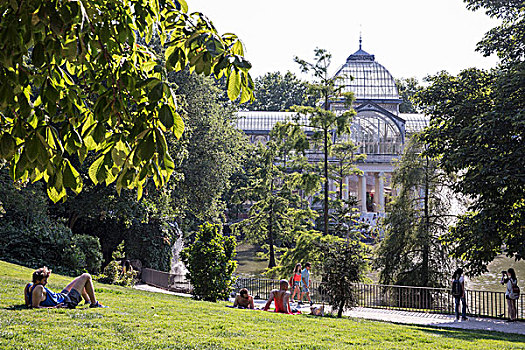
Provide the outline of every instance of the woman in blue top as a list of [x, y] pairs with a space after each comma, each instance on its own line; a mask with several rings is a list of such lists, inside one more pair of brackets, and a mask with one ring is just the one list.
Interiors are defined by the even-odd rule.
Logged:
[[81, 294], [87, 294], [86, 300], [90, 300], [90, 307], [105, 307], [96, 300], [91, 275], [85, 273], [75, 279], [70, 283], [59, 293], [54, 293], [46, 287], [51, 271], [45, 266], [34, 271], [32, 280], [34, 284], [28, 284], [25, 288], [25, 295], [26, 305], [35, 308], [53, 308], [62, 307], [75, 308], [82, 299]]

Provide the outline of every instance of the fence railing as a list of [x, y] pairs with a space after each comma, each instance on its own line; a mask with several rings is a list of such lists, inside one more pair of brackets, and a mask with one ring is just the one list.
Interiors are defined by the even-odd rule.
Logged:
[[[363, 307], [427, 312], [428, 313], [436, 313], [455, 314], [455, 299], [447, 288], [434, 288], [388, 285], [367, 284], [354, 284], [354, 289], [357, 294], [357, 305]], [[505, 318], [509, 317], [507, 303], [504, 292], [495, 292], [471, 290], [466, 291], [467, 314], [473, 316], [497, 318]], [[255, 298], [268, 299], [271, 289], [279, 289], [279, 281], [268, 279], [238, 278], [234, 286], [237, 293], [240, 288], [247, 288]], [[329, 300], [329, 296], [325, 293], [322, 283], [311, 281], [310, 298], [315, 302], [325, 302]], [[525, 311], [525, 298], [522, 294], [517, 301], [518, 318], [524, 319]]]
[[186, 280], [185, 276], [172, 274], [165, 272], [147, 268], [143, 268], [141, 274], [141, 280], [146, 283], [155, 286], [177, 292], [186, 293], [191, 292], [192, 288], [190, 282]]
[[[455, 299], [450, 293], [449, 289], [390, 285], [368, 284], [358, 283], [354, 285], [354, 289], [357, 294], [357, 305], [362, 307], [377, 308], [435, 313], [454, 314], [455, 310]], [[466, 290], [467, 314], [473, 316], [497, 318], [508, 318], [508, 307], [504, 292], [496, 292], [472, 290]], [[141, 277], [142, 281], [151, 285], [178, 292], [189, 293], [192, 289], [191, 285], [183, 275], [176, 275], [143, 267]], [[268, 299], [271, 290], [279, 288], [279, 280], [255, 278], [237, 278], [233, 286], [233, 291], [238, 293], [241, 288], [247, 288], [256, 299]], [[315, 303], [328, 302], [330, 297], [326, 294], [322, 283], [311, 280], [310, 293], [311, 298]], [[525, 319], [525, 297], [523, 293], [517, 301], [517, 315], [519, 319]]]

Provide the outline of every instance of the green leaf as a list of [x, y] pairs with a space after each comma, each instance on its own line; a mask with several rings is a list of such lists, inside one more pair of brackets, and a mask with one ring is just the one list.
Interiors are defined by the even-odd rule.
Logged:
[[8, 160], [8, 161], [12, 159], [15, 154], [16, 145], [15, 141], [13, 137], [7, 133], [4, 133], [0, 139], [0, 158], [2, 158]]
[[241, 87], [241, 78], [239, 73], [236, 69], [232, 69], [228, 78], [227, 88], [227, 92], [228, 96], [232, 101], [236, 99], [239, 95]]
[[185, 129], [184, 122], [182, 118], [179, 114], [180, 113], [175, 112], [174, 115], [174, 125], [172, 129], [173, 132], [175, 137], [178, 139], [181, 137]]
[[33, 49], [32, 58], [32, 62], [36, 67], [40, 67], [43, 65], [44, 61], [44, 47], [42, 43], [38, 42]]
[[103, 123], [98, 122], [96, 127], [95, 127], [91, 136], [92, 136], [94, 141], [99, 144], [100, 143], [104, 141], [105, 137], [106, 129], [103, 124]]
[[127, 155], [126, 149], [122, 146], [119, 145], [123, 145], [123, 143], [119, 141], [112, 149], [111, 151], [111, 155], [112, 159], [116, 166], [121, 167], [123, 166]]
[[186, 13], [188, 12], [188, 6], [186, 1], [184, 0], [174, 0], [174, 3], [178, 11], [180, 11]]
[[103, 163], [104, 161], [104, 154], [97, 159], [93, 163], [89, 168], [88, 173], [90, 178], [94, 184], [98, 184], [99, 182], [97, 175], [99, 174], [100, 170], [100, 169], [104, 167]]
[[63, 174], [63, 182], [66, 187], [70, 189], [77, 194], [82, 190], [82, 183], [79, 172], [73, 167], [68, 159], [65, 159], [64, 169]]
[[158, 113], [160, 122], [164, 125], [165, 128], [169, 130], [174, 124], [174, 117], [170, 107], [166, 104], [163, 104]]
[[135, 152], [135, 156], [141, 161], [148, 161], [152, 158], [154, 153], [156, 149], [156, 145], [153, 139], [153, 133], [152, 135], [151, 131], [147, 137], [143, 139], [143, 141], [138, 144], [137, 149]]
[[148, 97], [151, 101], [149, 102], [154, 102], [158, 101], [162, 98], [163, 94], [163, 85], [165, 85], [161, 82], [160, 82], [153, 87], [148, 95]]
[[26, 141], [25, 147], [26, 153], [28, 158], [31, 163], [35, 162], [38, 156], [39, 156], [40, 150], [43, 146], [37, 136], [33, 134], [32, 138]]

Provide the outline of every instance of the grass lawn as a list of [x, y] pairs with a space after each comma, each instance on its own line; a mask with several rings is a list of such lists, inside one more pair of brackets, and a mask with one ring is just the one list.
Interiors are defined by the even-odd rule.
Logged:
[[[525, 337], [499, 333], [462, 331], [399, 325], [354, 319], [319, 318], [304, 315], [296, 316], [281, 315], [268, 312], [227, 309], [224, 303], [199, 302], [170, 295], [150, 293], [126, 288], [95, 284], [100, 301], [111, 307], [107, 309], [90, 309], [83, 306], [74, 310], [62, 309], [26, 309], [23, 305], [22, 291], [33, 270], [0, 261], [0, 349], [236, 349], [420, 349], [525, 349]], [[54, 291], [62, 289], [71, 278], [52, 274], [48, 287]]]

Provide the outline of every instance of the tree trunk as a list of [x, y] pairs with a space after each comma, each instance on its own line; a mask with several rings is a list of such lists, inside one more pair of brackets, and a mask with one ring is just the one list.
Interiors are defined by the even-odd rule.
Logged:
[[325, 127], [324, 134], [324, 175], [325, 179], [324, 188], [324, 234], [328, 236], [328, 204], [329, 188], [328, 171], [328, 131]]
[[343, 310], [344, 310], [344, 306], [345, 302], [343, 298], [340, 302], [338, 310], [337, 318], [342, 318]]
[[343, 201], [343, 190], [344, 180], [343, 173], [343, 169], [342, 164], [340, 168], [339, 179], [339, 200]]
[[421, 278], [422, 286], [428, 286], [429, 276], [429, 240], [430, 236], [429, 231], [430, 225], [429, 202], [429, 183], [428, 172], [429, 166], [428, 161], [428, 157], [426, 157], [425, 180], [424, 185], [425, 187], [424, 192], [424, 227], [423, 231], [422, 244], [422, 273]]
[[273, 180], [272, 179], [271, 188], [271, 194], [272, 198], [270, 200], [270, 210], [269, 214], [268, 231], [269, 257], [269, 261], [268, 268], [272, 268], [276, 266], [274, 247], [273, 225]]

